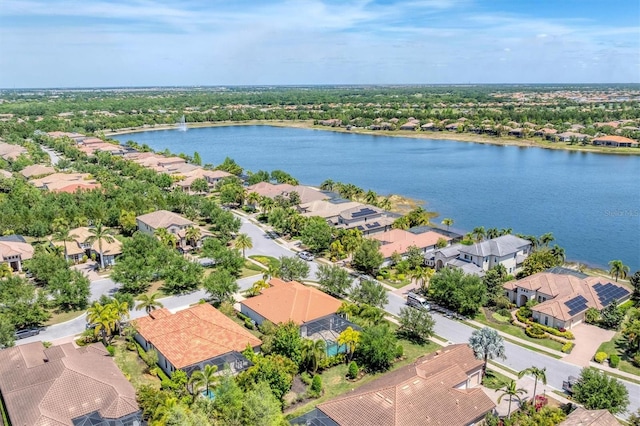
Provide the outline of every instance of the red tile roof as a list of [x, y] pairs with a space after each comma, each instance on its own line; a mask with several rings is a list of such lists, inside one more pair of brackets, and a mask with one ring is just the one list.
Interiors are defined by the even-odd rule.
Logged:
[[208, 304], [201, 304], [172, 314], [165, 308], [153, 311], [150, 315], [134, 321], [137, 331], [144, 339], [152, 344], [175, 368], [179, 369], [187, 367], [233, 351], [240, 352], [244, 350], [248, 343], [252, 348], [261, 345], [261, 341], [247, 330]]
[[393, 229], [383, 233], [371, 235], [371, 238], [381, 241], [381, 245], [379, 250], [385, 258], [389, 258], [395, 252], [402, 254], [406, 253], [410, 246], [415, 246], [421, 249], [436, 245], [440, 238], [448, 242], [452, 239], [433, 231], [416, 234], [400, 229]]
[[270, 281], [271, 287], [263, 290], [260, 295], [245, 300], [241, 303], [266, 319], [276, 324], [292, 321], [297, 324], [301, 324], [335, 313], [340, 307], [342, 302], [319, 290], [294, 281], [286, 282], [273, 277]]

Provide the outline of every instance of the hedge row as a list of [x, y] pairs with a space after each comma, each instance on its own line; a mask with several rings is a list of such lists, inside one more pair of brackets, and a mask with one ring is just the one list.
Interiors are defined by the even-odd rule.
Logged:
[[561, 331], [555, 328], [543, 325], [535, 322], [530, 319], [523, 316], [519, 310], [516, 311], [516, 316], [519, 321], [525, 324], [532, 325], [534, 324], [539, 326], [543, 330], [548, 333], [555, 336], [564, 338], [569, 340], [573, 340], [576, 338], [570, 330]]
[[571, 353], [571, 352], [575, 345], [573, 342], [567, 342], [562, 346], [561, 351], [561, 352], [566, 353]]

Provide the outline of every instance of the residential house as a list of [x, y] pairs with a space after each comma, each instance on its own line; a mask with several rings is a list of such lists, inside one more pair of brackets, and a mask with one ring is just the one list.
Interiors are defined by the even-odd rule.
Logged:
[[175, 183], [174, 186], [186, 191], [191, 190], [191, 186], [196, 179], [204, 179], [211, 188], [215, 187], [221, 180], [227, 177], [234, 176], [227, 172], [219, 170], [209, 170], [198, 167], [196, 169], [182, 173], [176, 172], [175, 174], [183, 178]]
[[514, 136], [520, 138], [524, 137], [525, 131], [523, 128], [513, 128], [515, 129], [511, 129], [508, 133], [510, 136]]
[[439, 131], [439, 128], [437, 127], [435, 123], [431, 122], [421, 125], [420, 127], [422, 131]]
[[0, 263], [8, 263], [11, 268], [15, 271], [22, 272], [23, 261], [31, 259], [34, 254], [34, 248], [24, 240], [22, 236], [17, 235], [1, 236], [0, 239]]
[[326, 120], [323, 120], [319, 121], [319, 124], [325, 126], [336, 127], [340, 127], [342, 124], [342, 120], [338, 119], [330, 119]]
[[530, 241], [511, 235], [504, 235], [499, 237], [469, 245], [458, 244], [435, 251], [434, 256], [431, 261], [436, 269], [440, 269], [446, 266], [461, 267], [465, 272], [483, 276], [486, 271], [499, 264], [503, 265], [509, 274], [515, 274], [521, 270], [523, 262], [531, 252], [532, 245]]
[[537, 136], [542, 137], [546, 139], [549, 139], [554, 135], [558, 133], [556, 129], [548, 128], [543, 128], [534, 132], [534, 135]]
[[567, 131], [568, 132], [564, 132], [555, 134], [551, 140], [556, 141], [567, 142], [574, 141], [581, 142], [584, 140], [589, 138], [590, 136], [586, 134], [579, 133]]
[[445, 126], [445, 129], [448, 131], [457, 131], [459, 126], [461, 126], [461, 123], [459, 123], [455, 122], [457, 123], [452, 123]]
[[415, 233], [399, 229], [392, 229], [387, 231], [369, 236], [370, 238], [380, 241], [381, 244], [379, 250], [384, 258], [384, 266], [391, 264], [391, 257], [393, 253], [397, 253], [401, 255], [405, 255], [409, 247], [414, 246], [420, 249], [424, 253], [430, 252], [436, 249], [438, 243], [443, 241], [447, 246], [452, 239], [434, 231], [429, 231], [421, 233]]
[[279, 196], [287, 199], [292, 192], [296, 192], [300, 199], [300, 204], [309, 203], [313, 201], [329, 199], [329, 196], [317, 189], [308, 186], [284, 184], [273, 184], [269, 182], [262, 182], [252, 185], [247, 188], [247, 193], [256, 192], [262, 197], [275, 198]]
[[399, 215], [383, 210], [377, 207], [366, 204], [342, 211], [339, 216], [336, 228], [343, 229], [358, 229], [362, 232], [363, 236], [369, 235], [390, 230], [393, 223]]
[[[84, 256], [90, 257], [95, 256], [95, 258], [100, 264], [100, 244], [97, 240], [90, 244], [88, 241], [92, 235], [89, 227], [79, 227], [70, 230], [68, 235], [75, 236], [73, 242], [66, 242], [66, 249], [68, 258], [75, 263], [80, 262]], [[116, 258], [122, 254], [122, 243], [118, 240], [114, 238], [112, 242], [108, 242], [102, 239], [102, 255], [104, 258], [104, 265], [108, 266], [116, 264]], [[65, 248], [65, 243], [60, 241], [52, 241], [53, 245]]]
[[16, 160], [19, 156], [27, 154], [27, 149], [19, 145], [11, 144], [3, 142], [0, 142], [0, 157], [6, 160], [11, 161]]
[[78, 189], [85, 190], [90, 190], [100, 188], [100, 184], [92, 178], [90, 174], [86, 173], [56, 173], [40, 178], [30, 180], [31, 184], [40, 189], [48, 190], [54, 192], [74, 192]]
[[457, 344], [448, 346], [411, 364], [381, 376], [338, 398], [319, 404], [314, 411], [291, 421], [295, 425], [311, 424], [321, 426], [363, 426], [368, 425], [391, 426], [454, 425], [472, 425], [481, 423], [487, 413], [492, 412], [496, 406], [489, 397], [480, 387], [483, 361], [476, 358], [467, 344]]
[[53, 139], [57, 139], [66, 137], [71, 139], [75, 141], [77, 143], [81, 142], [82, 140], [86, 138], [86, 135], [74, 132], [69, 132], [56, 131], [52, 132], [48, 132], [46, 133], [49, 137]]
[[0, 177], [7, 179], [9, 179], [13, 178], [13, 174], [10, 172], [6, 170], [0, 170]]
[[414, 119], [409, 119], [409, 121], [400, 126], [400, 130], [412, 131], [416, 131], [419, 127], [420, 126], [420, 122], [418, 120]]
[[326, 344], [326, 350], [328, 355], [347, 352], [347, 347], [336, 344], [339, 334], [348, 327], [358, 329], [360, 328], [336, 313], [342, 304], [341, 301], [315, 288], [306, 286], [295, 281], [286, 282], [277, 278], [272, 278], [269, 283], [270, 287], [262, 290], [260, 295], [246, 299], [240, 302], [241, 312], [259, 325], [267, 320], [275, 324], [280, 324], [292, 321], [300, 326], [301, 336], [312, 340], [324, 340]]
[[560, 426], [620, 426], [621, 423], [606, 409], [596, 410], [588, 410], [582, 407], [578, 407], [566, 417], [566, 419], [560, 423]]
[[598, 146], [624, 147], [637, 147], [639, 144], [639, 142], [629, 138], [621, 136], [601, 136], [593, 139], [591, 144]]
[[203, 369], [205, 365], [216, 365], [220, 371], [227, 367], [234, 373], [240, 372], [252, 365], [241, 353], [249, 346], [257, 351], [262, 342], [245, 328], [239, 325], [209, 304], [204, 303], [173, 313], [164, 308], [154, 310], [147, 316], [132, 321], [136, 328], [135, 340], [146, 350], [154, 349], [158, 355], [158, 365], [169, 377], [178, 369], [185, 371], [189, 375], [199, 369]]
[[186, 235], [187, 229], [191, 227], [199, 228], [200, 232], [200, 239], [196, 243], [196, 248], [201, 245], [203, 239], [211, 236], [212, 234], [196, 224], [192, 221], [178, 214], [164, 210], [161, 210], [136, 217], [137, 226], [140, 231], [149, 235], [154, 235], [157, 230], [162, 228], [167, 229], [168, 232], [175, 235], [177, 239], [177, 248], [183, 251], [187, 251], [192, 249], [187, 240]]
[[0, 353], [0, 391], [10, 424], [15, 426], [30, 425], [82, 426], [89, 425], [102, 426], [143, 424], [141, 411], [137, 403], [135, 390], [119, 369], [102, 344], [95, 344], [79, 348], [70, 343], [46, 348], [40, 341], [3, 349]]
[[319, 200], [303, 203], [298, 206], [298, 210], [302, 216], [309, 217], [322, 217], [329, 223], [334, 226], [338, 224], [340, 214], [344, 211], [347, 210], [358, 207], [362, 207], [365, 205], [358, 202], [343, 200], [339, 201]]
[[49, 175], [55, 173], [55, 169], [52, 167], [39, 164], [33, 164], [35, 165], [30, 165], [21, 170], [20, 173], [24, 178], [31, 179], [37, 177], [41, 177]]
[[534, 320], [542, 324], [552, 327], [568, 329], [584, 320], [586, 310], [591, 307], [601, 310], [614, 301], [622, 302], [630, 297], [630, 291], [617, 284], [612, 283], [601, 277], [588, 277], [583, 275], [546, 272], [541, 272], [519, 280], [515, 280], [504, 284], [506, 296], [519, 307], [533, 300], [538, 302], [532, 309]]

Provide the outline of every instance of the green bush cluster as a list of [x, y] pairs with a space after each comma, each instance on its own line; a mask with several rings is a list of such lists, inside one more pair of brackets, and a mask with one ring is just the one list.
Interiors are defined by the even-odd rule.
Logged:
[[404, 354], [404, 348], [402, 344], [398, 344], [396, 347], [396, 349], [395, 354], [396, 358], [401, 358]]
[[604, 361], [608, 359], [609, 355], [605, 352], [597, 352], [594, 357], [594, 360], [599, 363], [603, 363]]
[[633, 356], [633, 361], [632, 361], [635, 366], [640, 367], [640, 352]]
[[501, 308], [496, 311], [496, 313], [502, 316], [507, 318], [511, 318], [511, 314], [510, 310], [505, 308]]
[[306, 385], [310, 385], [312, 383], [312, 379], [311, 375], [307, 372], [306, 371], [302, 373], [301, 372], [300, 378], [302, 382]]
[[619, 365], [620, 361], [620, 357], [616, 354], [611, 354], [609, 358], [609, 366], [613, 368], [617, 368]]
[[334, 355], [336, 356], [325, 357], [321, 359], [318, 365], [318, 369], [322, 370], [333, 367], [337, 365], [343, 364], [345, 361], [345, 354], [339, 353], [341, 354]]
[[561, 352], [566, 353], [571, 353], [571, 352], [575, 345], [573, 342], [567, 342], [562, 346], [561, 351]]
[[523, 311], [522, 307], [516, 311], [516, 316], [519, 321], [526, 324], [534, 324], [540, 327], [544, 331], [552, 335], [566, 339], [570, 340], [574, 340], [576, 338], [570, 330], [561, 331], [553, 327], [546, 326], [535, 322], [529, 319], [530, 318], [524, 315], [531, 310]]
[[545, 331], [541, 328], [539, 324], [534, 324], [526, 329], [525, 328], [525, 333], [530, 337], [538, 339], [541, 339], [546, 337], [546, 335]]
[[321, 376], [317, 374], [318, 375], [314, 375], [308, 394], [313, 397], [318, 397], [322, 394], [323, 386], [322, 382], [322, 378]]
[[357, 377], [359, 373], [359, 369], [357, 364], [356, 361], [351, 361], [348, 367], [348, 375], [347, 373], [348, 378], [353, 379]]

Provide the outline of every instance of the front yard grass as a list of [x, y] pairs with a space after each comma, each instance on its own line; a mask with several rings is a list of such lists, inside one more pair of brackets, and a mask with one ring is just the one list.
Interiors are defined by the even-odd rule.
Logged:
[[114, 361], [119, 368], [136, 389], [140, 386], [145, 385], [149, 385], [157, 389], [160, 389], [160, 380], [156, 377], [150, 374], [146, 373], [147, 365], [139, 358], [137, 351], [130, 351], [126, 349], [126, 343], [119, 341], [112, 344], [115, 348]]
[[620, 362], [618, 366], [618, 370], [628, 373], [636, 375], [640, 377], [640, 368], [633, 365], [632, 360], [626, 352], [626, 343], [621, 333], [617, 332], [611, 340], [606, 342], [603, 342], [598, 349], [597, 352], [605, 352], [610, 355], [613, 354], [618, 354], [620, 358]]
[[261, 255], [250, 255], [249, 258], [258, 262], [262, 264], [266, 267], [270, 266], [271, 265], [275, 267], [279, 266], [279, 261], [277, 258], [269, 256]]
[[46, 321], [44, 325], [47, 326], [63, 323], [77, 318], [85, 314], [85, 310], [77, 310], [79, 311], [62, 312], [58, 312], [52, 311], [51, 316], [48, 321]]
[[489, 368], [487, 368], [485, 376], [482, 381], [482, 385], [490, 389], [499, 389], [510, 382], [511, 380], [510, 378]]
[[561, 351], [563, 344], [546, 338], [542, 339], [535, 339], [527, 336], [523, 328], [506, 323], [499, 322], [492, 318], [488, 320], [483, 311], [478, 314], [474, 320], [490, 327], [526, 341], [557, 351]]
[[245, 262], [243, 268], [242, 267], [240, 278], [244, 278], [257, 275], [262, 273], [266, 270], [248, 260], [245, 260]]

